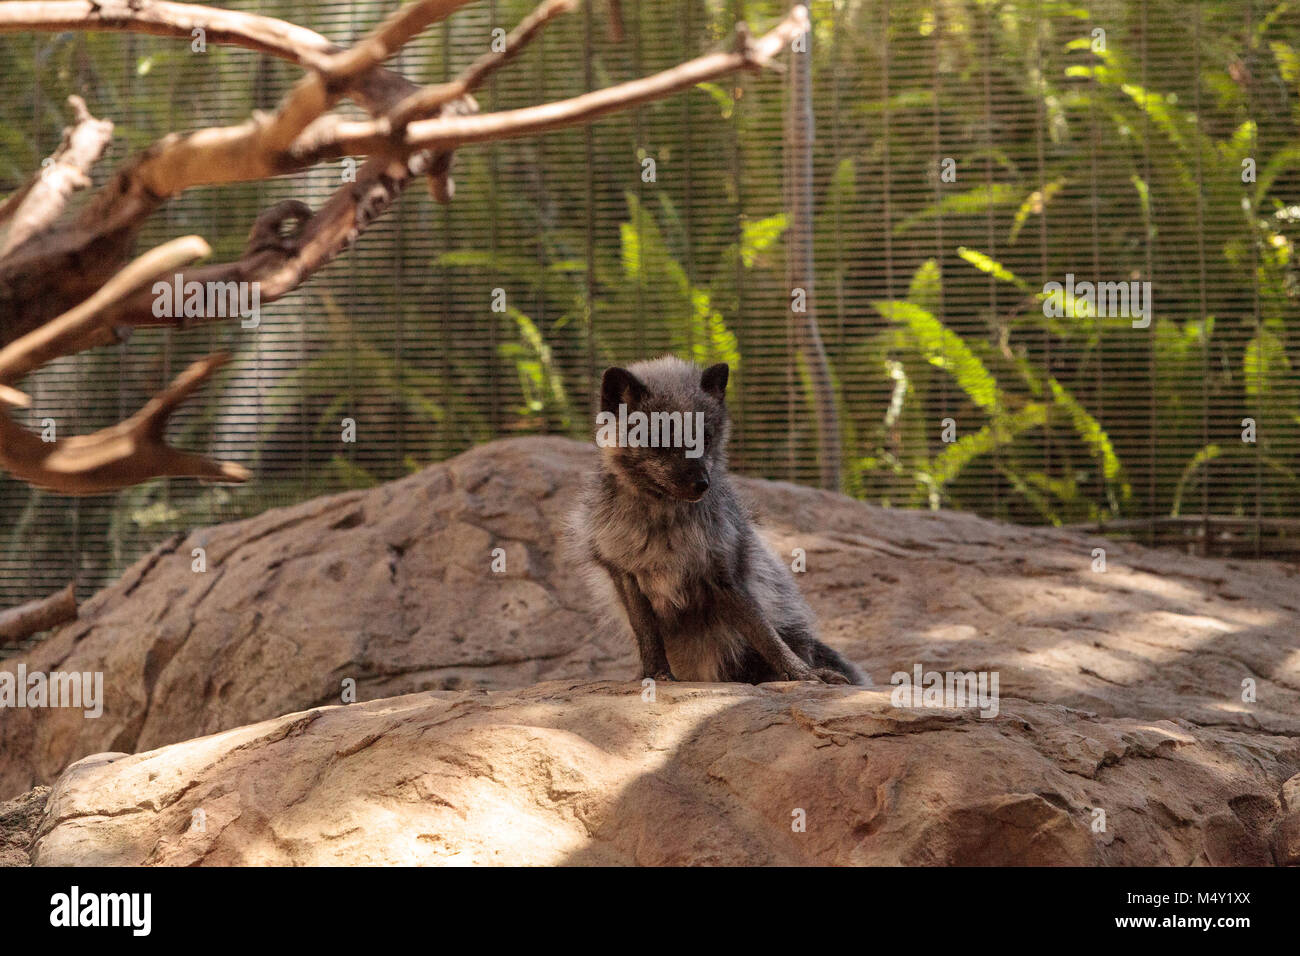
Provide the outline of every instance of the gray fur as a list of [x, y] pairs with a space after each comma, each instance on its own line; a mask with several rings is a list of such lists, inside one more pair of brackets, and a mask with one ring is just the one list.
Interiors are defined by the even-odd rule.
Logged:
[[642, 411], [704, 412], [706, 445], [702, 457], [690, 460], [682, 448], [602, 448], [602, 468], [591, 479], [571, 522], [571, 553], [600, 599], [633, 633], [641, 656], [643, 677], [697, 681], [823, 680], [834, 683], [863, 683], [858, 670], [817, 639], [814, 615], [801, 595], [790, 571], [756, 534], [749, 511], [738, 498], [725, 468], [729, 422], [725, 403], [726, 365], [704, 369], [670, 356], [606, 372], [602, 388], [602, 410], [616, 410], [619, 401]]

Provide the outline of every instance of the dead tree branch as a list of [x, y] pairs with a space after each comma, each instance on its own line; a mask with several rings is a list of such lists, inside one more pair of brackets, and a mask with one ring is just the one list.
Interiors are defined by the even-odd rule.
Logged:
[[[0, 3], [0, 33], [27, 32], [126, 32], [188, 40], [200, 29], [209, 43], [237, 47], [274, 56], [308, 69], [321, 69], [329, 58], [345, 49], [307, 28], [264, 15], [193, 4], [139, 0], [18, 0]], [[417, 85], [391, 70], [375, 69], [360, 77], [347, 91], [371, 114], [381, 112], [398, 97], [417, 89]]]
[[[808, 26], [807, 10], [800, 6], [757, 40], [740, 24], [734, 49], [702, 56], [663, 72], [558, 102], [482, 115], [471, 94], [494, 71], [507, 63], [555, 17], [576, 7], [575, 0], [545, 0], [508, 35], [503, 49], [482, 55], [450, 83], [421, 88], [382, 65], [415, 36], [471, 0], [416, 0], [398, 9], [351, 47], [339, 48], [314, 32], [269, 17], [186, 4], [121, 0], [114, 2], [0, 2], [0, 30], [117, 30], [186, 38], [201, 28], [210, 42], [236, 45], [290, 60], [307, 70], [273, 113], [256, 115], [241, 125], [170, 134], [127, 162], [68, 224], [55, 224], [71, 190], [104, 147], [92, 151], [95, 135], [108, 137], [87, 112], [65, 138], [69, 173], [38, 193], [35, 182], [2, 207], [29, 224], [8, 236], [0, 257], [0, 403], [23, 407], [31, 402], [15, 383], [52, 359], [116, 341], [124, 328], [196, 321], [155, 315], [152, 280], [164, 273], [184, 283], [258, 283], [262, 303], [287, 294], [347, 248], [398, 199], [412, 179], [426, 175], [438, 200], [450, 200], [452, 151], [462, 145], [524, 137], [593, 122], [602, 116], [665, 97], [735, 71], [762, 69]], [[250, 475], [243, 468], [170, 448], [162, 436], [173, 410], [227, 359], [216, 354], [194, 364], [131, 419], [95, 434], [46, 443], [0, 414], [0, 465], [27, 482], [69, 494], [94, 494], [169, 474], [242, 482]], [[277, 204], [258, 217], [242, 256], [237, 260], [179, 271], [209, 250], [197, 236], [174, 241], [125, 265], [140, 226], [164, 201], [192, 187], [252, 180], [305, 169], [323, 160], [358, 155], [369, 156], [352, 183], [346, 183], [315, 213], [298, 201]], [[330, 110], [346, 95], [372, 114], [367, 122], [345, 122]]]
[[20, 0], [0, 4], [0, 33], [89, 31], [128, 32], [176, 38], [191, 39], [194, 30], [202, 29], [210, 42], [237, 46], [289, 60], [305, 67], [314, 67], [323, 57], [339, 52], [340, 48], [315, 32], [288, 22], [258, 14], [192, 4], [141, 0]]
[[468, 95], [480, 87], [493, 72], [513, 60], [549, 21], [560, 14], [572, 11], [577, 5], [577, 0], [547, 0], [522, 21], [507, 37], [502, 51], [485, 53], [477, 59], [454, 81], [444, 84], [422, 88], [403, 100], [384, 117], [391, 130], [402, 130], [412, 121], [432, 116], [444, 105]]
[[77, 607], [74, 583], [69, 583], [65, 588], [47, 597], [23, 604], [0, 613], [0, 645], [15, 644], [37, 633], [48, 630], [77, 619]]
[[36, 176], [16, 194], [10, 210], [10, 202], [0, 212], [0, 221], [11, 220], [7, 234], [0, 246], [0, 257], [5, 256], [57, 220], [73, 192], [90, 186], [89, 171], [98, 160], [111, 140], [114, 127], [112, 122], [97, 120], [89, 112], [83, 100], [77, 96], [70, 96], [68, 102], [74, 114], [74, 124], [66, 129], [61, 143]]
[[[127, 261], [140, 226], [165, 200], [137, 175], [136, 164], [146, 164], [149, 149], [104, 185], [70, 226], [47, 234], [0, 259], [0, 344], [8, 343], [86, 298]], [[264, 51], [310, 68], [325, 69], [333, 57], [345, 51], [314, 32], [272, 18], [188, 4], [128, 0], [124, 2], [0, 2], [0, 33], [24, 30], [109, 30], [135, 32], [189, 39], [193, 30], [204, 29], [208, 40]], [[418, 85], [378, 65], [358, 77], [345, 91], [373, 114], [379, 115], [419, 89]]]
[[[195, 363], [134, 416], [116, 426], [88, 435], [47, 442], [0, 414], [0, 465], [21, 479], [35, 486], [74, 495], [96, 494], [115, 490], [161, 476], [186, 476], [228, 481], [245, 481], [251, 474], [240, 466], [177, 450], [166, 444], [163, 434], [171, 413], [229, 358], [219, 353]], [[0, 383], [10, 404], [30, 406], [28, 397], [9, 384], [56, 357], [78, 351], [84, 342], [103, 329], [105, 311], [124, 297], [210, 252], [206, 242], [194, 236], [178, 239], [141, 256], [75, 309], [0, 350]]]

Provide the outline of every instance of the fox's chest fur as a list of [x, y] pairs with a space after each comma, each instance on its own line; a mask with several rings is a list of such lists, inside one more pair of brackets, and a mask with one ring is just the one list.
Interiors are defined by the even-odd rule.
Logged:
[[712, 575], [715, 558], [710, 552], [705, 529], [696, 523], [654, 522], [652, 526], [642, 521], [626, 520], [623, 515], [612, 516], [598, 541], [597, 550], [601, 558], [634, 577], [658, 615], [670, 617], [688, 606], [693, 592], [698, 589], [695, 583]]
[[624, 507], [597, 508], [594, 515], [599, 532], [593, 542], [599, 559], [633, 577], [662, 624], [665, 650], [674, 674], [681, 680], [721, 681], [746, 646], [738, 632], [715, 618], [712, 591], [727, 575], [728, 556], [721, 545], [736, 542], [739, 529], [705, 506], [698, 506], [683, 516], [629, 510]]

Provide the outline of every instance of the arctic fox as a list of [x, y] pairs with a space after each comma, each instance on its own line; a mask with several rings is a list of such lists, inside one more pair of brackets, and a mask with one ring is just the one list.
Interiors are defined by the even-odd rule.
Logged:
[[729, 426], [725, 397], [730, 367], [721, 363], [705, 369], [670, 356], [604, 372], [597, 439], [602, 448], [602, 467], [589, 483], [571, 523], [573, 556], [584, 569], [599, 598], [630, 626], [639, 650], [642, 676], [660, 680], [761, 682], [787, 680], [818, 680], [830, 683], [863, 683], [858, 669], [816, 638], [814, 616], [799, 591], [791, 573], [757, 535], [747, 508], [741, 503], [727, 473], [725, 452]]

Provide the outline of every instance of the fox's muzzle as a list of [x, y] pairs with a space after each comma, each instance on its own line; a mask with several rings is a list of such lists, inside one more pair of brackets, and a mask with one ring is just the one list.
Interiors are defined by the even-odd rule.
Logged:
[[673, 497], [690, 502], [700, 501], [710, 486], [709, 474], [706, 468], [700, 466], [691, 468], [684, 474], [676, 477], [670, 490]]

